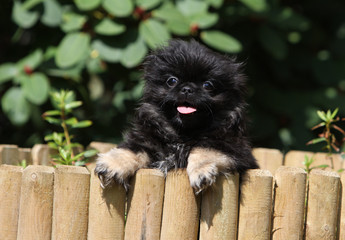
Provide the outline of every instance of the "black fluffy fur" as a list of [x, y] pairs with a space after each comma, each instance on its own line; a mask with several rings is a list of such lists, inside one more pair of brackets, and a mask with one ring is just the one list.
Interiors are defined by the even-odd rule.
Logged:
[[[251, 153], [251, 148], [246, 136], [246, 127], [245, 112], [246, 104], [244, 99], [246, 90], [245, 85], [246, 79], [242, 72], [242, 64], [233, 59], [214, 52], [195, 41], [187, 42], [180, 40], [172, 40], [167, 47], [160, 48], [147, 57], [144, 62], [144, 77], [146, 83], [142, 100], [137, 112], [131, 129], [125, 134], [124, 141], [119, 147], [128, 149], [136, 153], [144, 151], [149, 155], [151, 162], [150, 167], [158, 168], [165, 172], [173, 168], [185, 168], [190, 151], [195, 147], [209, 148], [217, 150], [229, 156], [235, 161], [235, 166], [228, 171], [241, 173], [246, 170], [259, 167]], [[185, 115], [178, 113], [177, 109], [180, 105], [193, 107], [198, 110], [194, 113]], [[179, 81], [171, 87], [166, 81], [171, 77], [175, 77]]]

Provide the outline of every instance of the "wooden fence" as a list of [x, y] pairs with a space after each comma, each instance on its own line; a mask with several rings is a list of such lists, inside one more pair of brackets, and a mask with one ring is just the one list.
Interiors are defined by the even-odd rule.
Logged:
[[[130, 190], [127, 194], [120, 185], [104, 191], [99, 187], [100, 183], [98, 179], [93, 173], [94, 163], [87, 167], [59, 166], [55, 168], [49, 166], [31, 165], [24, 169], [18, 166], [4, 164], [0, 166], [0, 239], [20, 239], [24, 240], [53, 239], [73, 240], [78, 239], [100, 240], [105, 239], [142, 239], [153, 240], [157, 239], [168, 240], [198, 239], [207, 240], [230, 239], [268, 239], [316, 239], [345, 239], [345, 203], [341, 186], [345, 181], [345, 175], [340, 176], [333, 171], [314, 170], [307, 176], [306, 172], [299, 167], [305, 155], [310, 153], [291, 151], [284, 156], [279, 151], [267, 149], [255, 149], [254, 154], [259, 160], [260, 166], [269, 170], [250, 170], [240, 178], [238, 174], [231, 175], [227, 178], [223, 176], [218, 177], [215, 185], [196, 197], [190, 186], [186, 170], [170, 171], [166, 178], [160, 171], [152, 169], [140, 169], [132, 180]], [[7, 156], [14, 156], [5, 148], [15, 148], [7, 145], [0, 147], [1, 163], [11, 163]], [[91, 146], [103, 152], [114, 146], [94, 142]], [[318, 165], [322, 160], [322, 154], [314, 154]], [[341, 166], [341, 159], [336, 157], [336, 166]]]

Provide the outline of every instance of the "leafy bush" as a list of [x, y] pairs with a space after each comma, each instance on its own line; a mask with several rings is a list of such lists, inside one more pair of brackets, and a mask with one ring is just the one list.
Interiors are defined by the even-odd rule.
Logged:
[[325, 1], [318, 0], [314, 1], [244, 0], [235, 1], [225, 0], [65, 0], [32, 0], [14, 1], [6, 0], [1, 3], [0, 14], [0, 46], [0, 94], [1, 98], [0, 133], [1, 142], [29, 145], [43, 140], [47, 127], [40, 117], [41, 113], [51, 108], [48, 98], [48, 92], [53, 89], [69, 88], [75, 91], [84, 103], [83, 108], [75, 112], [78, 117], [90, 119], [95, 123], [86, 133], [77, 134], [84, 143], [94, 140], [117, 142], [143, 87], [138, 70], [145, 54], [170, 38], [196, 38], [212, 48], [221, 52], [238, 55], [240, 60], [246, 60], [249, 77], [249, 91], [250, 113], [252, 121], [251, 135], [255, 144], [259, 146], [283, 148], [304, 148], [305, 142], [313, 136], [308, 129], [318, 121], [314, 110], [339, 107], [339, 114], [344, 114], [345, 68], [345, 3], [339, 0]]

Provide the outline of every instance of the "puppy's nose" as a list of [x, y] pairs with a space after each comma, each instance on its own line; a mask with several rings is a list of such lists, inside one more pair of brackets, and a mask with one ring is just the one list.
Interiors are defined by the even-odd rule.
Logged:
[[188, 86], [186, 86], [181, 89], [181, 93], [187, 95], [192, 94], [194, 92], [192, 88]]

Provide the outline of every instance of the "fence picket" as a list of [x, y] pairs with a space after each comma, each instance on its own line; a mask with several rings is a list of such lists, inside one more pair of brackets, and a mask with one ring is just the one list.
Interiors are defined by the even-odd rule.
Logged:
[[185, 169], [178, 169], [178, 170], [168, 172], [166, 180], [164, 201], [163, 210], [163, 215], [161, 233], [161, 240], [193, 240], [197, 239], [199, 223], [200, 201], [200, 195], [196, 196], [190, 186], [189, 179]]
[[87, 238], [88, 215], [90, 180], [90, 174], [86, 168], [71, 166], [65, 166], [57, 166], [54, 176], [54, 198], [53, 213], [52, 236], [52, 240], [64, 240], [68, 239], [79, 240], [77, 239], [84, 240]]
[[272, 197], [272, 186], [273, 178], [271, 174], [268, 170], [250, 170], [242, 176], [241, 190], [240, 197], [239, 219], [238, 240], [250, 240], [254, 239], [259, 240], [269, 240], [271, 236], [271, 219]]
[[22, 172], [22, 168], [18, 166], [6, 165], [1, 165], [0, 168], [0, 239], [12, 240], [16, 240], [17, 236], [18, 219], [20, 199], [21, 186]]
[[254, 148], [253, 150], [253, 154], [255, 158], [256, 158], [261, 169], [269, 170], [273, 175], [277, 169], [281, 166], [283, 165], [283, 155], [280, 151], [276, 149], [258, 148]]
[[154, 169], [141, 169], [136, 174], [132, 182], [129, 194], [128, 207], [125, 235], [125, 240], [141, 239], [160, 240], [160, 230], [161, 226], [164, 191], [164, 186], [165, 182], [164, 175], [161, 171]]
[[237, 235], [238, 213], [239, 185], [239, 174], [226, 176], [219, 176], [217, 179], [216, 184], [208, 189], [203, 193], [201, 206], [200, 229], [200, 240], [207, 240], [236, 239]]
[[274, 208], [273, 225], [273, 240], [302, 240], [304, 235], [304, 225], [305, 207], [306, 185], [307, 174], [303, 169], [291, 167], [280, 167], [276, 172], [276, 179]]
[[54, 167], [38, 166], [31, 165], [24, 169], [22, 179], [20, 207], [18, 226], [18, 235], [17, 240], [35, 240], [39, 239], [44, 240], [51, 240], [53, 201], [53, 199]]
[[338, 206], [340, 190], [340, 178], [338, 174], [334, 172], [320, 170], [318, 169], [312, 171], [309, 177], [308, 206], [307, 204], [306, 231], [306, 240], [323, 239], [336, 239], [336, 232], [338, 220]]

